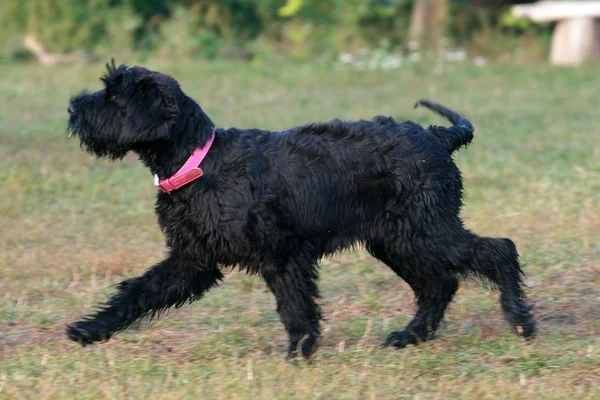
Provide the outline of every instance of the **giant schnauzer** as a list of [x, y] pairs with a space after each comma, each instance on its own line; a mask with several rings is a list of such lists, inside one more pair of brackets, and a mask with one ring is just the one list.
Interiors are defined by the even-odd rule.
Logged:
[[116, 66], [113, 61], [103, 79], [104, 89], [92, 93], [84, 92], [72, 98], [69, 107], [69, 132], [79, 137], [82, 147], [99, 157], [121, 159], [132, 150], [155, 176], [157, 189], [156, 212], [169, 250], [167, 257], [140, 276], [120, 282], [114, 295], [94, 313], [67, 327], [67, 336], [83, 345], [106, 340], [142, 318], [153, 318], [170, 307], [178, 307], [198, 299], [223, 279], [222, 268], [236, 267], [251, 274], [261, 275], [276, 298], [278, 314], [289, 335], [288, 359], [295, 356], [299, 345], [303, 356], [309, 358], [318, 346], [321, 314], [318, 304], [318, 263], [320, 259], [359, 243], [412, 287], [419, 309], [404, 330], [390, 333], [384, 345], [400, 348], [432, 338], [463, 277], [482, 278], [500, 291], [500, 301], [505, 316], [514, 332], [526, 338], [534, 337], [536, 325], [522, 287], [522, 275], [516, 247], [510, 239], [481, 237], [466, 229], [459, 216], [463, 189], [461, 175], [451, 156], [455, 150], [472, 142], [474, 128], [469, 121], [444, 106], [424, 100], [417, 103], [449, 119], [451, 127], [432, 126], [425, 128], [411, 121], [399, 122], [384, 116], [353, 122], [338, 120], [310, 124], [279, 132], [251, 129], [218, 129], [195, 101], [186, 95], [173, 77], [141, 67]]

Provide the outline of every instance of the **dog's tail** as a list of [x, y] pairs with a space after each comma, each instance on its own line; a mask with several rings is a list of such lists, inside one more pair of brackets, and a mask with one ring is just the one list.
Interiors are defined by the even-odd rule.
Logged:
[[469, 121], [454, 111], [436, 103], [425, 100], [420, 100], [415, 104], [415, 108], [423, 106], [447, 118], [453, 125], [453, 126], [449, 128], [434, 126], [430, 127], [429, 131], [439, 139], [443, 147], [448, 151], [452, 153], [461, 147], [469, 144], [473, 138], [474, 129], [470, 121]]

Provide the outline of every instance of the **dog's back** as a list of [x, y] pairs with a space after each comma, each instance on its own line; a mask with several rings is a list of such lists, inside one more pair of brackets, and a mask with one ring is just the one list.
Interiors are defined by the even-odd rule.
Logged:
[[[230, 204], [227, 208], [242, 210], [252, 203], [250, 218], [269, 224], [269, 228], [253, 229], [253, 238], [261, 244], [273, 245], [273, 237], [310, 237], [324, 253], [330, 254], [358, 242], [364, 242], [380, 234], [381, 226], [391, 221], [403, 220], [406, 227], [422, 223], [419, 216], [424, 216], [423, 205], [435, 210], [443, 204], [443, 209], [450, 215], [457, 215], [461, 204], [462, 183], [460, 173], [441, 140], [416, 123], [408, 122], [383, 124], [377, 121], [363, 120], [354, 122], [334, 120], [324, 123], [312, 123], [281, 133], [258, 131], [231, 138], [244, 154], [243, 158], [232, 153], [227, 170], [249, 171], [244, 178], [237, 176], [235, 185], [230, 185], [231, 195], [223, 194], [221, 198], [236, 199], [235, 193], [245, 193], [252, 199], [237, 197], [240, 203]], [[252, 189], [252, 187], [268, 188], [269, 193]], [[253, 166], [244, 165], [250, 159]]]

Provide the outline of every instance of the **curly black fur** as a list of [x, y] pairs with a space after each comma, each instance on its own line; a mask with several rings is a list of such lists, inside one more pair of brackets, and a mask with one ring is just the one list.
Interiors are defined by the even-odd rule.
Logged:
[[[113, 296], [95, 313], [67, 327], [68, 337], [84, 345], [107, 339], [144, 317], [152, 317], [171, 307], [177, 307], [200, 298], [223, 278], [221, 268], [236, 267], [262, 276], [276, 298], [278, 313], [290, 336], [288, 357], [293, 357], [301, 340], [301, 354], [307, 358], [317, 349], [321, 313], [316, 301], [318, 297], [318, 263], [321, 258], [359, 243], [413, 287], [419, 307], [415, 317], [403, 331], [391, 333], [384, 344], [402, 347], [432, 338], [459, 285], [459, 279], [471, 276], [484, 278], [500, 290], [502, 310], [513, 329], [523, 337], [533, 337], [535, 324], [522, 289], [521, 273], [516, 247], [511, 240], [480, 237], [465, 228], [459, 216], [462, 203], [462, 179], [451, 153], [472, 140], [473, 128], [468, 120], [439, 104], [423, 101], [418, 103], [447, 117], [454, 126], [424, 128], [414, 122], [398, 122], [383, 116], [352, 122], [339, 120], [305, 125], [281, 133], [254, 129], [217, 129], [213, 146], [201, 166], [205, 176], [170, 194], [159, 192], [156, 203], [159, 224], [165, 236], [170, 255], [141, 276], [121, 282]], [[83, 93], [71, 99], [69, 127], [86, 149], [100, 157], [119, 159], [133, 150], [154, 175], [164, 178], [174, 174], [197, 146], [202, 146], [211, 135], [214, 124], [195, 101], [185, 95], [174, 78], [139, 67], [113, 66], [102, 79], [106, 88], [94, 93]]]

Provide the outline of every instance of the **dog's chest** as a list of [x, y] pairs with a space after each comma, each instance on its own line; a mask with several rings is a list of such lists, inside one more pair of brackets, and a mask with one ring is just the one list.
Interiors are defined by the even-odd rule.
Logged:
[[[225, 254], [241, 256], [247, 252], [243, 249], [249, 248], [245, 235], [242, 235], [244, 220], [237, 215], [237, 219], [228, 214], [224, 214], [222, 208], [213, 203], [209, 204], [197, 197], [192, 201], [178, 199], [175, 195], [167, 198], [161, 194], [157, 199], [156, 210], [159, 225], [166, 238], [167, 245], [171, 248], [187, 252], [218, 255], [219, 260]], [[231, 248], [235, 242], [236, 248]]]

